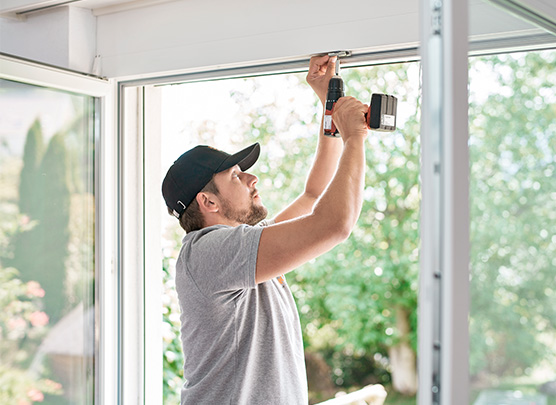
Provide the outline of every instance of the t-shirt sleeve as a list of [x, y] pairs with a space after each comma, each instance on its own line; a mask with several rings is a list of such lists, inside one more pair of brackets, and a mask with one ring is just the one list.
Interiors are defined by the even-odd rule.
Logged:
[[236, 227], [223, 227], [201, 235], [192, 241], [184, 258], [187, 270], [201, 292], [208, 296], [220, 292], [252, 288], [256, 286], [255, 278], [258, 247], [263, 227], [241, 225]]

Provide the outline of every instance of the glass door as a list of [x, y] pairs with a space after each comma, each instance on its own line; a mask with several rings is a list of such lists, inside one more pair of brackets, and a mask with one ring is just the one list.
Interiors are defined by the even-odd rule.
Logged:
[[[99, 282], [99, 250], [96, 220], [99, 216], [97, 196], [99, 182], [96, 157], [100, 124], [100, 97], [45, 85], [43, 78], [49, 75], [33, 65], [32, 79], [24, 73], [28, 65], [3, 60], [3, 73], [8, 72], [0, 81], [0, 379], [0, 403], [90, 404], [100, 398], [98, 381], [100, 317], [98, 302]], [[12, 66], [17, 66], [21, 80], [9, 73]]]
[[[516, 48], [522, 52], [498, 52], [493, 55], [469, 57], [470, 241], [470, 309], [469, 328], [470, 404], [504, 403], [556, 404], [556, 314], [554, 310], [554, 282], [556, 275], [556, 184], [555, 179], [556, 119], [556, 38], [547, 30], [551, 24], [535, 25], [541, 20], [532, 18], [533, 12], [517, 15], [514, 6], [497, 22], [501, 29], [518, 28], [523, 37], [545, 38], [539, 45]], [[489, 10], [487, 2], [474, 2], [471, 9]]]
[[[556, 177], [554, 173], [556, 162], [556, 35], [556, 23], [543, 18], [533, 10], [515, 6], [515, 2], [497, 1], [503, 8], [495, 8], [488, 2], [476, 1], [471, 3], [471, 13], [478, 18], [486, 18], [494, 11], [503, 12], [493, 24], [502, 32], [514, 30], [514, 38], [506, 38], [517, 43], [537, 38], [530, 46], [514, 46], [513, 52], [499, 51], [489, 55], [469, 57], [469, 102], [470, 274], [469, 352], [470, 400], [471, 404], [505, 403], [556, 404], [556, 322], [554, 282], [556, 275]], [[481, 34], [470, 31], [470, 43], [480, 42]]]

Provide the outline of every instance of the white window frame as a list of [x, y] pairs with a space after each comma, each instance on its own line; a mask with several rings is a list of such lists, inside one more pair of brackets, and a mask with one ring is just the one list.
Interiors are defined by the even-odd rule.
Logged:
[[115, 209], [116, 193], [116, 182], [113, 174], [117, 169], [114, 119], [115, 115], [115, 91], [114, 82], [40, 64], [6, 55], [0, 55], [0, 78], [38, 86], [90, 96], [97, 98], [100, 117], [99, 131], [95, 135], [95, 261], [96, 286], [95, 291], [95, 334], [96, 338], [95, 353], [95, 403], [104, 404], [115, 404], [117, 399], [119, 366], [118, 362], [117, 309], [117, 269], [115, 265], [116, 249]]
[[[119, 266], [120, 272], [120, 342], [122, 375], [120, 383], [119, 404], [131, 405], [144, 404], [162, 404], [163, 393], [162, 386], [162, 335], [160, 327], [162, 316], [161, 228], [160, 223], [161, 185], [160, 171], [153, 168], [160, 168], [160, 124], [158, 112], [159, 88], [151, 86], [136, 86], [120, 83], [118, 88], [120, 121], [119, 130], [119, 175], [119, 194], [118, 223], [120, 246]], [[145, 170], [147, 161], [150, 169]]]
[[[538, 34], [522, 38], [496, 39], [479, 41], [468, 44], [468, 0], [421, 0], [422, 50], [413, 47], [389, 51], [354, 53], [346, 62], [345, 67], [421, 60], [423, 64], [422, 145], [422, 179], [421, 256], [419, 308], [419, 384], [418, 401], [419, 405], [440, 404], [468, 405], [469, 398], [468, 347], [469, 273], [469, 204], [468, 175], [469, 171], [467, 117], [468, 105], [467, 82], [468, 57], [493, 52], [542, 49], [556, 46], [556, 38], [549, 34]], [[156, 104], [160, 96], [157, 85], [303, 71], [307, 68], [309, 56], [278, 63], [248, 64], [227, 69], [197, 71], [162, 77], [147, 77], [119, 82], [120, 149], [122, 188], [121, 237], [131, 236], [136, 242], [124, 249], [122, 272], [128, 280], [124, 284], [130, 291], [122, 302], [123, 331], [139, 327], [141, 332], [125, 340], [129, 350], [123, 357], [124, 370], [138, 368], [136, 372], [127, 374], [123, 379], [121, 403], [162, 405], [162, 338], [160, 329], [150, 325], [150, 321], [161, 322], [161, 269], [160, 207], [163, 203], [160, 188], [163, 175], [160, 171], [160, 118]], [[431, 39], [431, 23], [434, 13], [441, 25], [440, 34]], [[156, 195], [145, 191], [156, 190]]]
[[419, 405], [440, 404], [468, 405], [469, 401], [469, 336], [468, 324], [469, 302], [469, 164], [468, 141], [468, 3], [460, 0], [422, 0], [421, 51], [423, 71], [421, 129], [421, 231], [418, 347], [419, 351], [419, 384], [418, 401]]

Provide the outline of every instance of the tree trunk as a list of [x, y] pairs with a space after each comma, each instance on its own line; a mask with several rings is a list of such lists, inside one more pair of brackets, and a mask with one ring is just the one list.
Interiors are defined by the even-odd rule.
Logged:
[[407, 309], [398, 306], [396, 309], [396, 325], [400, 338], [399, 343], [388, 350], [392, 373], [392, 382], [394, 390], [404, 395], [412, 396], [416, 394], [417, 388], [416, 356], [410, 344], [409, 337], [410, 328], [409, 315]]

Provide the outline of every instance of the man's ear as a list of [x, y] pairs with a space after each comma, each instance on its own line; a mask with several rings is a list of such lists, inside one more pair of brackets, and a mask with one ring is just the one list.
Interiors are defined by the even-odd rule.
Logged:
[[218, 205], [214, 195], [215, 194], [203, 192], [199, 192], [196, 197], [196, 199], [202, 213], [213, 213], [218, 212]]

